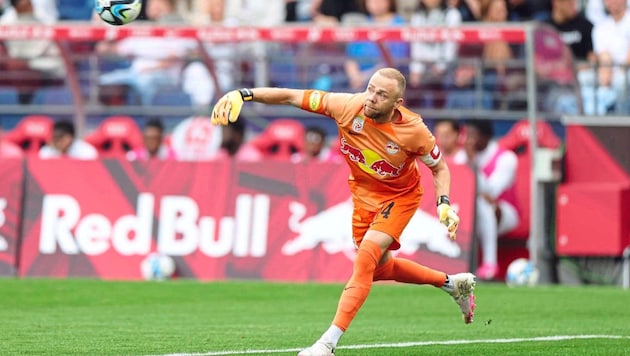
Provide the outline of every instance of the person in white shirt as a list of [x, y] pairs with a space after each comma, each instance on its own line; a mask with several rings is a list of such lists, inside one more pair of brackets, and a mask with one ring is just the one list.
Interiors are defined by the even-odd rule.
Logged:
[[494, 134], [491, 121], [486, 120], [471, 120], [466, 122], [466, 135], [464, 146], [468, 156], [468, 161], [477, 176], [476, 223], [476, 233], [480, 239], [482, 255], [482, 263], [477, 271], [477, 277], [481, 279], [490, 280], [495, 278], [498, 272], [497, 257], [497, 240], [499, 236], [516, 228], [519, 222], [519, 215], [514, 186], [516, 177], [518, 161], [515, 153], [499, 146], [492, 138]]
[[578, 78], [582, 88], [584, 112], [588, 115], [604, 115], [614, 108], [619, 98], [623, 98], [628, 84], [628, 67], [630, 63], [630, 16], [626, 0], [605, 0], [604, 3], [608, 16], [595, 23], [592, 33], [592, 40], [594, 52], [597, 59], [598, 68], [591, 71], [580, 71]]
[[[424, 96], [431, 102], [423, 104], [433, 106], [440, 102], [432, 98], [442, 89], [444, 80], [450, 66], [457, 57], [458, 46], [455, 41], [445, 41], [443, 42], [413, 42], [411, 46], [409, 72], [409, 83], [411, 87], [421, 89], [419, 94]], [[418, 11], [411, 16], [410, 25], [414, 27], [458, 27], [462, 21], [461, 14], [456, 8], [447, 6], [447, 0], [421, 0]]]
[[[188, 57], [198, 47], [195, 40], [183, 38], [159, 37], [129, 37], [116, 42], [105, 41], [98, 44], [95, 50], [101, 55], [115, 55], [130, 58], [132, 63], [129, 68], [117, 69], [101, 74], [99, 78], [99, 84], [103, 86], [111, 86], [126, 85], [137, 91], [140, 97], [141, 104], [147, 106], [158, 104], [153, 102], [154, 97], [162, 90], [166, 91], [177, 89], [180, 85], [181, 72]], [[175, 0], [152, 0], [146, 4], [146, 17], [156, 24], [168, 27], [182, 25], [186, 25], [185, 19], [176, 12]]]
[[75, 159], [88, 160], [98, 158], [98, 153], [96, 149], [85, 141], [76, 138], [74, 124], [70, 121], [64, 121], [54, 122], [53, 131], [51, 142], [41, 148], [39, 152], [39, 157], [43, 159], [58, 158], [66, 157]]

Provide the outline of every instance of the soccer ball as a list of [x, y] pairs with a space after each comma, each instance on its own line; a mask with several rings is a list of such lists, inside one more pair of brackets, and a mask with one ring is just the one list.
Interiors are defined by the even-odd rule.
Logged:
[[96, 12], [102, 20], [109, 24], [118, 26], [128, 24], [136, 19], [141, 11], [142, 7], [142, 0], [95, 0], [95, 10]]
[[506, 279], [506, 284], [511, 287], [520, 286], [532, 286], [537, 284], [539, 275], [539, 272], [535, 265], [532, 262], [525, 258], [518, 258], [511, 262], [507, 268]]
[[175, 269], [175, 263], [172, 257], [158, 252], [154, 252], [146, 256], [146, 258], [142, 261], [140, 266], [142, 277], [146, 280], [166, 280], [173, 276]]

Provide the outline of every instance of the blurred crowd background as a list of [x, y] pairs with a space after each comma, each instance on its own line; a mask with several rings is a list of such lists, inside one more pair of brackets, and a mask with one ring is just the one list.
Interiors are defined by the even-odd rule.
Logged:
[[[409, 77], [406, 105], [421, 113], [430, 124], [436, 119], [492, 119], [498, 136], [508, 131], [514, 122], [527, 116], [527, 93], [524, 45], [497, 40], [479, 44], [448, 42], [410, 42], [291, 43], [269, 42], [205, 43], [190, 39], [142, 37], [111, 41], [61, 41], [8, 39], [0, 42], [0, 122], [13, 143], [30, 152], [49, 142], [52, 133], [61, 130], [95, 148], [96, 155], [119, 153], [111, 138], [113, 125], [124, 131], [119, 150], [133, 160], [151, 156], [132, 152], [150, 147], [151, 137], [158, 136], [163, 158], [210, 159], [226, 154], [250, 160], [271, 156], [298, 161], [310, 156], [334, 160], [330, 155], [335, 129], [331, 122], [280, 108], [246, 108], [241, 124], [222, 129], [211, 128], [199, 118], [209, 113], [216, 99], [226, 91], [240, 87], [275, 86], [341, 91], [362, 91], [373, 71], [384, 66], [397, 67]], [[627, 66], [630, 61], [630, 21], [625, 0], [183, 0], [144, 0], [143, 13], [133, 25], [154, 24], [164, 26], [371, 26], [456, 27], [470, 24], [490, 27], [506, 24], [517, 26], [531, 20], [540, 24], [534, 40], [538, 99], [537, 106], [543, 120], [548, 120], [562, 138], [561, 115], [623, 115], [629, 112]], [[106, 26], [93, 12], [93, 0], [0, 0], [0, 25], [79, 23]], [[42, 124], [49, 136], [38, 141], [27, 134], [28, 126]], [[191, 126], [197, 130], [193, 138], [189, 133]]]

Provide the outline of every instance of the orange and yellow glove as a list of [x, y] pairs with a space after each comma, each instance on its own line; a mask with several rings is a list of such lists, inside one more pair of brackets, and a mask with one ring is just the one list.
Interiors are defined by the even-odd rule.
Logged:
[[214, 106], [211, 117], [211, 123], [214, 125], [227, 125], [229, 122], [236, 122], [245, 101], [249, 101], [253, 100], [253, 93], [251, 89], [240, 89], [238, 90], [234, 90], [227, 93], [220, 98]]
[[437, 213], [440, 221], [443, 225], [447, 227], [449, 235], [452, 240], [456, 240], [456, 234], [458, 226], [460, 219], [454, 209], [450, 206], [450, 202], [447, 196], [442, 195], [438, 198], [437, 205]]

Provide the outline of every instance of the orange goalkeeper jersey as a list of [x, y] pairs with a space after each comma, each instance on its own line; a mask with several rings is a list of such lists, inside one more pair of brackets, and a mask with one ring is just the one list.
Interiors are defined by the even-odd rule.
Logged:
[[304, 95], [301, 109], [328, 116], [336, 121], [338, 127], [340, 148], [350, 168], [349, 185], [355, 202], [364, 202], [364, 208], [373, 211], [379, 210], [384, 202], [399, 198], [420, 200], [423, 191], [420, 181], [420, 174], [416, 161], [418, 157], [429, 167], [437, 164], [441, 157], [439, 149], [436, 145], [434, 137], [419, 115], [401, 106], [397, 109], [401, 114], [398, 120], [380, 124], [363, 115], [363, 106], [366, 100], [366, 94], [331, 93], [315, 90], [307, 90]]

